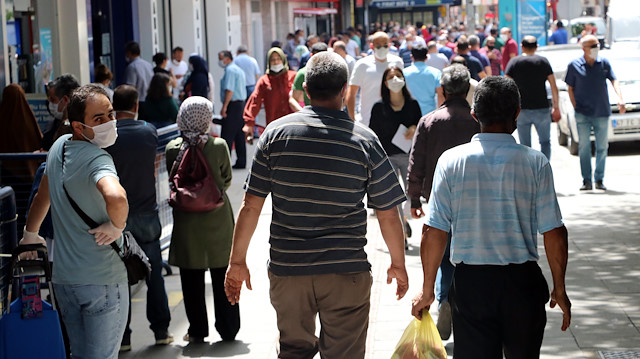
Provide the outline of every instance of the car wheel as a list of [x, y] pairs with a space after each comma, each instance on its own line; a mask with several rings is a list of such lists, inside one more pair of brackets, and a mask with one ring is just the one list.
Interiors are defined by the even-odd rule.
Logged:
[[578, 155], [578, 151], [579, 143], [573, 139], [573, 137], [572, 136], [570, 140], [569, 151], [571, 155]]
[[557, 129], [558, 133], [558, 141], [559, 145], [563, 146], [567, 146], [568, 144], [568, 136], [558, 127]]

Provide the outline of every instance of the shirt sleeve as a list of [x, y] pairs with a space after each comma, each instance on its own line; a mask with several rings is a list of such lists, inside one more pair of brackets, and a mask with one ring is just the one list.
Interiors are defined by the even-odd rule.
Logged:
[[247, 178], [245, 185], [245, 189], [247, 193], [264, 198], [271, 192], [271, 181], [268, 150], [268, 135], [263, 134], [260, 138], [255, 152], [251, 170]]
[[94, 159], [90, 162], [89, 167], [89, 177], [94, 184], [97, 185], [98, 181], [103, 178], [109, 176], [116, 177], [114, 178], [118, 179], [117, 172], [111, 156], [105, 152]]
[[131, 64], [126, 67], [125, 72], [125, 83], [129, 85], [135, 86], [137, 82], [137, 78], [136, 73], [133, 68], [133, 64], [132, 66]]
[[268, 76], [263, 74], [263, 77], [259, 78], [256, 84], [253, 92], [250, 96], [246, 103], [243, 115], [244, 120], [246, 125], [251, 126], [255, 126], [255, 119], [259, 112], [262, 106], [264, 99], [264, 76]]
[[396, 174], [392, 167], [390, 162], [377, 137], [375, 141], [371, 141], [369, 166], [370, 164], [369, 174], [369, 178], [367, 186], [367, 201], [368, 207], [378, 210], [388, 210], [404, 202], [406, 197], [401, 187]]
[[429, 212], [428, 217], [425, 223], [427, 225], [441, 230], [447, 232], [451, 231], [452, 215], [451, 194], [451, 190], [446, 178], [446, 174], [444, 168], [443, 157], [441, 156], [436, 166], [431, 192], [428, 204]]
[[557, 198], [554, 186], [552, 170], [550, 164], [547, 162], [540, 172], [539, 176], [538, 185], [535, 201], [536, 208], [537, 226], [539, 233], [544, 233], [563, 225], [562, 217]]
[[514, 59], [511, 61], [509, 61], [505, 70], [505, 75], [506, 75], [512, 78], [514, 77], [513, 74], [513, 69], [518, 60]]
[[303, 91], [303, 84], [305, 80], [305, 76], [304, 72], [298, 71], [298, 72], [295, 77], [293, 85], [293, 90], [296, 90]]
[[576, 77], [573, 62], [568, 65], [567, 71], [565, 76], [565, 80], [564, 80], [567, 85], [572, 87], [576, 87]]

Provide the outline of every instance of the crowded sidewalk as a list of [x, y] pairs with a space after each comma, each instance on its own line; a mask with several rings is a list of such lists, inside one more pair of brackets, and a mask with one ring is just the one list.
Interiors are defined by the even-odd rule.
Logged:
[[[562, 315], [560, 309], [547, 309], [547, 320], [541, 358], [636, 358], [640, 350], [640, 220], [639, 214], [640, 191], [630, 179], [638, 176], [637, 170], [628, 167], [629, 156], [609, 156], [610, 190], [606, 192], [579, 193], [575, 186], [575, 179], [579, 164], [566, 150], [552, 140], [552, 164], [559, 203], [569, 232], [569, 261], [566, 283], [573, 305], [572, 326], [565, 332], [561, 332]], [[173, 267], [173, 275], [165, 278], [172, 318], [170, 329], [177, 341], [167, 346], [154, 346], [153, 334], [148, 328], [145, 312], [146, 288], [141, 284], [132, 289], [132, 351], [120, 354], [120, 358], [199, 358], [222, 357], [247, 358], [275, 358], [278, 335], [275, 312], [269, 302], [267, 270], [269, 228], [271, 216], [271, 204], [268, 198], [248, 252], [248, 264], [251, 271], [253, 290], [243, 289], [240, 301], [241, 327], [235, 342], [223, 342], [215, 331], [201, 344], [186, 343], [181, 339], [188, 327], [183, 304], [178, 269]], [[390, 358], [396, 344], [410, 320], [411, 298], [417, 293], [422, 281], [422, 270], [419, 252], [421, 225], [420, 220], [412, 220], [413, 235], [409, 240], [409, 249], [406, 253], [406, 265], [410, 282], [409, 293], [400, 301], [395, 300], [395, 284], [386, 285], [386, 270], [389, 264], [388, 254], [375, 216], [370, 216], [368, 222], [368, 244], [365, 248], [372, 266], [373, 283], [366, 358]], [[236, 215], [244, 193], [243, 184], [249, 170], [233, 170], [234, 179], [228, 193]], [[539, 237], [540, 264], [549, 284], [550, 273], [542, 245], [543, 238]], [[207, 285], [207, 305], [213, 325], [212, 293]], [[454, 341], [453, 337], [444, 343], [451, 358]], [[248, 146], [248, 154], [252, 155], [256, 145]], [[438, 312], [433, 305], [431, 315], [436, 318]], [[630, 157], [640, 157], [637, 152], [632, 151]], [[611, 352], [618, 352], [617, 356], [606, 356]]]

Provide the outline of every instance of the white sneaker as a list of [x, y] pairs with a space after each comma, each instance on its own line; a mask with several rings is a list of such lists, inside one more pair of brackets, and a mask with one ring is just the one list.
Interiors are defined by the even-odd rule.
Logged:
[[452, 326], [452, 320], [451, 307], [449, 301], [444, 301], [446, 302], [441, 303], [436, 325], [439, 332], [442, 340], [446, 340], [450, 338]]

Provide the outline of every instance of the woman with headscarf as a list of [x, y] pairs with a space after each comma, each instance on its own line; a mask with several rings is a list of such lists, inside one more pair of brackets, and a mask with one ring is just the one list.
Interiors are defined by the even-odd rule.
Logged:
[[[41, 149], [42, 134], [34, 115], [26, 99], [24, 90], [18, 84], [10, 84], [3, 90], [2, 101], [0, 104], [0, 123], [3, 129], [0, 133], [0, 153], [31, 152]], [[28, 161], [24, 167], [25, 162], [21, 161], [18, 163], [3, 163], [3, 167], [10, 167], [9, 171], [16, 177], [22, 177], [30, 184], [37, 169], [39, 164], [33, 161]]]
[[[240, 327], [240, 317], [238, 305], [232, 306], [227, 299], [224, 290], [224, 280], [231, 248], [234, 225], [234, 218], [229, 199], [225, 193], [223, 206], [206, 212], [184, 212], [174, 208], [173, 213], [174, 222], [169, 257], [169, 264], [179, 267], [186, 314], [190, 325], [184, 340], [189, 342], [202, 343], [209, 334], [205, 297], [205, 270], [210, 272], [214, 296], [215, 326], [223, 341], [233, 341]], [[177, 124], [183, 136], [170, 142], [166, 148], [166, 167], [171, 169], [184, 143], [201, 147], [217, 185], [224, 192], [230, 187], [232, 176], [229, 152], [225, 140], [207, 135], [213, 114], [213, 105], [208, 99], [194, 95], [183, 102], [177, 115]]]
[[208, 77], [209, 72], [207, 63], [205, 59], [198, 55], [191, 55], [189, 58], [189, 66], [190, 74], [184, 85], [184, 90], [185, 92], [182, 98], [185, 99], [192, 96], [200, 96], [206, 98], [209, 96], [209, 81]]
[[250, 142], [253, 139], [255, 119], [264, 103], [266, 122], [267, 125], [277, 119], [296, 111], [289, 105], [289, 95], [297, 72], [289, 70], [285, 53], [280, 48], [274, 47], [269, 50], [267, 55], [268, 63], [266, 74], [259, 78], [255, 86], [255, 89], [247, 101], [244, 112], [245, 125], [243, 131]]

